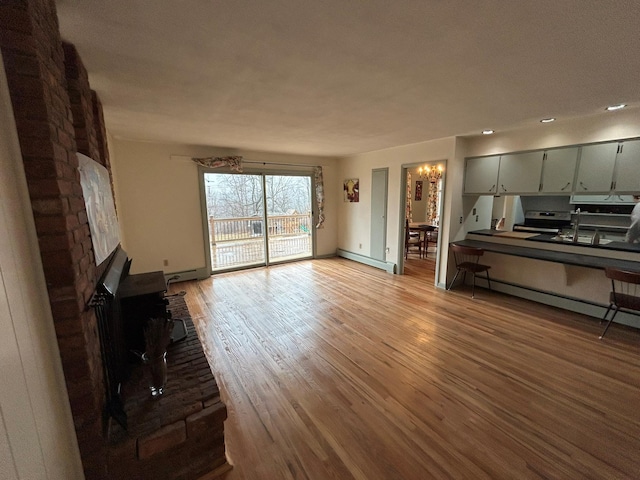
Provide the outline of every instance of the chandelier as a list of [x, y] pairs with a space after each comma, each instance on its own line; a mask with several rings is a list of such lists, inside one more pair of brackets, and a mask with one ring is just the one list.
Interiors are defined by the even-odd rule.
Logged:
[[427, 165], [427, 166], [418, 168], [418, 173], [421, 178], [425, 178], [431, 183], [436, 183], [442, 178], [443, 172], [443, 167], [440, 165], [435, 166], [431, 166]]

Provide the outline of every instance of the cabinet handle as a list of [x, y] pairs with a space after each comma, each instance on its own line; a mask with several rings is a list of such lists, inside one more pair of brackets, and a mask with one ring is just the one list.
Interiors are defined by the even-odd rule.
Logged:
[[561, 187], [561, 191], [563, 191], [568, 187], [570, 186], [570, 182], [566, 182], [568, 183], [562, 188]]
[[507, 189], [503, 186], [505, 185], [501, 184], [501, 187], [504, 192], [507, 192]]
[[490, 187], [489, 192], [493, 192], [495, 189], [496, 185], [494, 183], [491, 188]]
[[580, 182], [580, 186], [584, 189], [582, 190], [588, 190], [588, 188], [582, 183], [584, 182]]

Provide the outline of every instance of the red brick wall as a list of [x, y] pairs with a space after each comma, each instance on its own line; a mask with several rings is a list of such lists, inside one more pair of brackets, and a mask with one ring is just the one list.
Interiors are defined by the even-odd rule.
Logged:
[[92, 97], [93, 115], [95, 131], [96, 131], [97, 144], [100, 160], [103, 166], [107, 168], [111, 174], [109, 151], [108, 150], [106, 127], [105, 126], [103, 114], [103, 107], [96, 92], [91, 90]]
[[74, 46], [68, 43], [63, 42], [65, 72], [67, 81], [67, 86], [73, 119], [77, 151], [101, 163], [101, 158], [95, 125], [92, 92], [89, 85], [88, 74]]
[[[54, 0], [1, 0], [0, 5], [0, 42], [17, 128], [56, 333], [85, 474], [87, 480], [115, 478], [194, 478], [209, 470], [226, 466], [223, 427], [226, 411], [195, 333], [175, 352], [174, 364], [189, 362], [190, 375], [174, 375], [173, 386], [153, 414], [153, 404], [144, 399], [145, 390], [138, 390], [138, 405], [147, 410], [147, 415], [133, 415], [132, 425], [153, 415], [159, 425], [180, 433], [180, 437], [166, 436], [163, 428], [154, 433], [147, 431], [135, 441], [133, 425], [123, 445], [108, 446], [103, 430], [104, 388], [99, 339], [94, 311], [86, 306], [108, 261], [96, 267], [79, 175], [76, 150], [105, 165], [111, 174], [102, 106], [95, 92], [90, 89], [87, 72], [74, 46], [61, 41]], [[163, 450], [168, 437], [172, 441], [170, 452]], [[161, 420], [168, 413], [172, 425], [165, 425]]]
[[[102, 432], [102, 415], [104, 392], [99, 344], [95, 315], [85, 307], [96, 285], [98, 273], [93, 256], [88, 223], [77, 169], [76, 136], [82, 140], [82, 146], [93, 157], [99, 160], [99, 148], [93, 117], [93, 103], [85, 70], [77, 56], [67, 63], [73, 74], [70, 82], [66, 79], [63, 49], [53, 0], [7, 0], [0, 3], [0, 43], [12, 101], [49, 295], [71, 407], [86, 475], [90, 479], [106, 478], [105, 450]], [[72, 86], [72, 97], [80, 97], [80, 107], [72, 110], [67, 87], [68, 83]]]

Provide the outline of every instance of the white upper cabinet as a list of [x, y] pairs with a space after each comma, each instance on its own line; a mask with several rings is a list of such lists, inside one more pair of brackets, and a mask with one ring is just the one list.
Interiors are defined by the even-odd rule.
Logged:
[[539, 189], [543, 160], [544, 152], [540, 151], [527, 153], [509, 154], [501, 156], [500, 162], [498, 184], [498, 193], [503, 194], [514, 194], [537, 193]]
[[467, 158], [465, 169], [464, 193], [469, 194], [476, 194], [480, 195], [493, 194], [497, 193], [497, 187], [498, 171], [500, 163], [500, 156], [490, 156], [488, 157]]
[[570, 201], [571, 204], [589, 204], [593, 205], [598, 204], [624, 204], [631, 205], [636, 203], [632, 195], [608, 194], [606, 195], [572, 195]]
[[640, 192], [640, 140], [627, 141], [620, 144], [616, 158], [615, 177], [613, 189], [617, 192], [623, 192], [636, 193]]
[[544, 157], [540, 193], [562, 193], [567, 194], [572, 192], [575, 173], [578, 155], [578, 147], [562, 148], [547, 150]]
[[601, 144], [581, 146], [581, 154], [575, 188], [575, 193], [596, 193], [600, 192], [604, 193], [612, 191], [613, 186], [613, 177], [618, 147], [618, 142]]

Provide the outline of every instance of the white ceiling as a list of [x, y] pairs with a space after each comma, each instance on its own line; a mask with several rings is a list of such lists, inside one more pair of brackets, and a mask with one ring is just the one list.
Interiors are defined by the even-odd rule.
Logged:
[[498, 131], [537, 123], [543, 117], [565, 118], [603, 113], [604, 106], [622, 101], [634, 107], [640, 106], [640, 3], [636, 0], [335, 0], [145, 0], [57, 0], [62, 38], [75, 44], [89, 73], [91, 85], [102, 100], [108, 129], [114, 135], [134, 139], [317, 155], [347, 155], [456, 135], [472, 135], [487, 127]]

